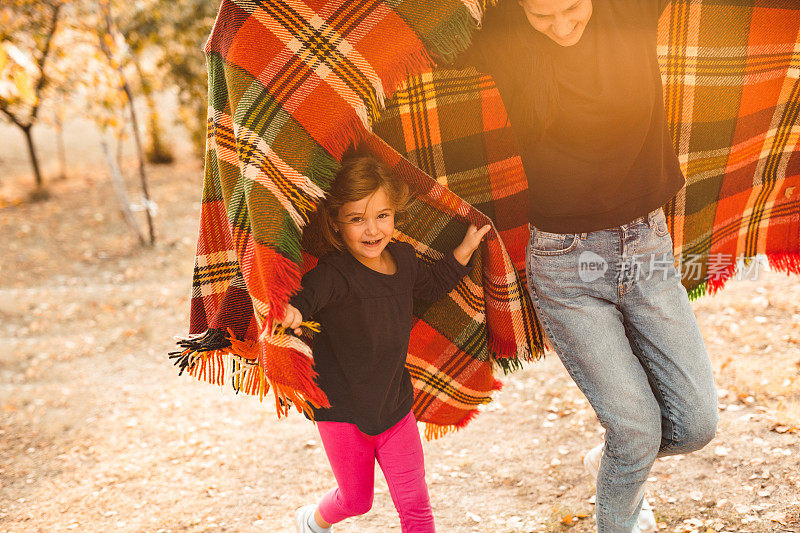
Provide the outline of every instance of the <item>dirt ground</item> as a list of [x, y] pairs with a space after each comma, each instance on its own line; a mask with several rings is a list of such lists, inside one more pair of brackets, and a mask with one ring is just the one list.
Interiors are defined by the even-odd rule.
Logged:
[[[297, 415], [278, 421], [269, 403], [234, 395], [177, 373], [166, 358], [174, 335], [186, 332], [190, 281], [199, 209], [201, 169], [196, 161], [184, 159], [172, 166], [152, 169], [152, 195], [159, 205], [156, 247], [140, 249], [123, 224], [104, 169], [85, 170], [68, 180], [51, 184], [52, 198], [38, 203], [16, 202], [9, 172], [0, 167], [2, 253], [0, 257], [0, 530], [11, 532], [217, 532], [291, 532], [294, 509], [318, 499], [334, 483], [313, 425]], [[800, 531], [800, 445], [800, 278], [762, 271], [756, 280], [732, 281], [724, 291], [693, 304], [718, 378], [721, 421], [717, 438], [703, 451], [656, 462], [648, 488], [661, 529], [672, 532], [761, 532]], [[428, 477], [438, 529], [443, 532], [484, 532], [593, 531], [593, 485], [580, 464], [584, 452], [601, 441], [601, 426], [553, 353], [544, 360], [505, 378], [505, 390], [468, 428], [455, 435], [425, 444]], [[335, 527], [337, 533], [400, 531], [382, 475], [378, 474], [373, 511]]]

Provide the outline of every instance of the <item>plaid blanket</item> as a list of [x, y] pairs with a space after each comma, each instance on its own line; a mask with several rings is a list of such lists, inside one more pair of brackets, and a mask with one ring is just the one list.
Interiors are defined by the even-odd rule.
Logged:
[[708, 1], [677, 1], [661, 18], [659, 48], [668, 120], [688, 185], [665, 207], [684, 284], [692, 298], [718, 291], [731, 276], [747, 273], [736, 269], [737, 260], [765, 254], [774, 269], [800, 274], [800, 73], [800, 4], [792, 0]]
[[[508, 370], [543, 353], [543, 338], [524, 285], [524, 250], [527, 239], [527, 183], [502, 103], [491, 77], [443, 67], [467, 45], [485, 6], [474, 0], [384, 2], [360, 0], [225, 0], [206, 48], [209, 73], [208, 141], [200, 232], [192, 295], [191, 334], [174, 356], [179, 366], [198, 378], [263, 397], [271, 386], [302, 410], [328, 403], [315, 384], [311, 350], [305, 341], [285, 334], [276, 326], [286, 301], [322, 251], [311, 220], [348, 145], [361, 142], [408, 183], [419, 198], [396, 238], [412, 243], [423, 260], [434, 262], [459, 242], [467, 224], [491, 220], [495, 229], [476, 255], [474, 270], [445, 300], [432, 304], [417, 303], [407, 363], [415, 389], [414, 411], [431, 438], [466, 424], [499, 386], [492, 373], [496, 366]], [[797, 157], [800, 55], [800, 8], [787, 1], [751, 2], [746, 6], [707, 1], [677, 1], [663, 16], [659, 38], [669, 122], [689, 183], [666, 208], [685, 285], [693, 297], [718, 289], [733, 273], [737, 259], [765, 253], [775, 268], [800, 272], [800, 161]], [[279, 416], [288, 409], [276, 394]]]

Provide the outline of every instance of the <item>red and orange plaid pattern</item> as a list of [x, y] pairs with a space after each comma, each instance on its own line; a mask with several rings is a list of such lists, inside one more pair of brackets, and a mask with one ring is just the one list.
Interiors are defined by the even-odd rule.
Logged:
[[[523, 265], [526, 240], [527, 184], [501, 101], [491, 79], [473, 72], [433, 68], [433, 60], [444, 62], [466, 47], [483, 6], [471, 0], [386, 2], [355, 0], [226, 1], [206, 47], [209, 69], [209, 132], [200, 235], [193, 291], [191, 331], [202, 336], [187, 342], [178, 363], [199, 378], [263, 396], [271, 384], [300, 407], [326, 403], [315, 384], [310, 349], [298, 339], [281, 334], [274, 324], [288, 298], [318, 254], [311, 231], [303, 231], [329, 185], [345, 147], [360, 141], [410, 184], [419, 197], [397, 238], [410, 242], [423, 260], [435, 261], [459, 242], [467, 223], [492, 219], [496, 230], [476, 258], [474, 271], [445, 300], [429, 305], [418, 302], [407, 363], [416, 389], [415, 412], [434, 435], [466, 424], [499, 385], [491, 373], [497, 363], [507, 369], [542, 353], [542, 337], [525, 288]], [[666, 208], [686, 286], [693, 297], [717, 288], [730, 276], [736, 260], [762, 253], [779, 269], [800, 271], [800, 163], [798, 157], [798, 95], [800, 7], [789, 1], [734, 2], [677, 0], [662, 18], [659, 38], [668, 115], [688, 184]], [[713, 261], [722, 254], [729, 259], [720, 266]]]
[[[308, 405], [325, 405], [326, 400], [315, 384], [310, 349], [301, 340], [282, 334], [275, 325], [290, 294], [299, 287], [300, 274], [314, 264], [317, 253], [312, 245], [301, 251], [301, 235], [336, 170], [338, 160], [349, 145], [362, 140], [417, 191], [416, 220], [426, 213], [431, 223], [423, 237], [407, 233], [398, 236], [415, 244], [420, 256], [433, 259], [455, 246], [469, 221], [485, 221], [485, 216], [410, 164], [369, 132], [385, 99], [408, 75], [433, 69], [433, 58], [447, 59], [466, 47], [483, 6], [474, 1], [408, 1], [391, 6], [375, 1], [282, 0], [278, 1], [224, 1], [206, 49], [209, 69], [209, 132], [200, 234], [193, 291], [191, 332], [201, 336], [187, 341], [177, 363], [197, 377], [217, 384], [230, 383], [237, 390], [263, 396], [271, 386], [307, 412]], [[415, 412], [434, 435], [464, 424], [499, 386], [491, 370], [497, 357], [531, 357], [531, 347], [538, 345], [530, 305], [518, 290], [508, 303], [509, 287], [518, 287], [518, 273], [496, 235], [487, 245], [475, 270], [445, 302], [418, 311], [409, 362], [417, 394]], [[276, 402], [280, 414], [287, 406]]]
[[800, 3], [791, 0], [725, 1], [679, 1], [666, 10], [660, 24], [659, 47], [667, 113], [674, 141], [688, 185], [665, 207], [685, 287], [693, 298], [719, 289], [733, 274], [738, 260], [764, 254], [775, 269], [800, 274]]

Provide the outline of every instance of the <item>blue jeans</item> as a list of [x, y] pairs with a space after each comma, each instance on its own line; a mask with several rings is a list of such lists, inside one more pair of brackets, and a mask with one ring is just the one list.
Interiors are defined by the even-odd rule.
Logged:
[[560, 234], [545, 232], [532, 227], [526, 255], [527, 280], [537, 315], [564, 366], [589, 401], [607, 434], [597, 482], [596, 513], [599, 533], [639, 531], [635, 524], [642, 504], [645, 482], [657, 456], [687, 453], [702, 448], [714, 437], [718, 420], [716, 392], [711, 365], [689, 299], [675, 267], [671, 241], [663, 211], [659, 209], [622, 226], [588, 233]]

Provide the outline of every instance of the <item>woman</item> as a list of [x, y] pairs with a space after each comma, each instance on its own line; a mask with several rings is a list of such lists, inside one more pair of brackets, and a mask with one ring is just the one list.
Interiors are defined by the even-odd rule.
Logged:
[[605, 443], [586, 454], [585, 463], [597, 476], [596, 514], [599, 532], [653, 531], [656, 526], [652, 511], [644, 503], [645, 482], [656, 457], [690, 452], [706, 445], [714, 437], [718, 416], [711, 365], [694, 315], [673, 263], [672, 244], [662, 208], [685, 185], [666, 124], [656, 46], [658, 20], [667, 2], [663, 0], [507, 0], [487, 13], [485, 23], [463, 60], [494, 77], [508, 112], [529, 182], [531, 231], [526, 261], [529, 290], [539, 318], [557, 354], [591, 404], [606, 432]]

